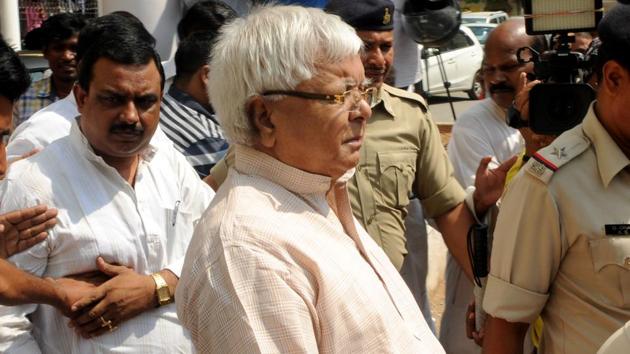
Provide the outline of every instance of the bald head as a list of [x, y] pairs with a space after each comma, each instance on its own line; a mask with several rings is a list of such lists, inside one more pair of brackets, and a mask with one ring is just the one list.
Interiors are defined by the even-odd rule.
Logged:
[[520, 18], [515, 19], [510, 19], [497, 26], [490, 34], [488, 38], [484, 49], [486, 53], [497, 50], [515, 54], [519, 48], [529, 46], [531, 45], [535, 37], [529, 36], [526, 32], [524, 19]]
[[508, 107], [514, 99], [515, 91], [519, 82], [519, 77], [522, 72], [533, 72], [533, 64], [519, 64], [516, 54], [519, 48], [531, 46], [540, 51], [537, 38], [532, 36], [527, 35], [523, 18], [519, 19], [511, 19], [498, 26], [490, 33], [484, 49], [483, 76], [485, 82], [491, 98], [500, 106], [504, 108]]

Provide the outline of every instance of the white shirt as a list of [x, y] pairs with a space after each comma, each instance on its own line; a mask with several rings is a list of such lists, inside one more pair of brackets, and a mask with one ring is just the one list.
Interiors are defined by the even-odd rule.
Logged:
[[[96, 270], [95, 259], [102, 255], [106, 261], [127, 266], [142, 274], [149, 274], [167, 268], [179, 277], [185, 253], [191, 237], [194, 225], [213, 196], [213, 191], [198, 176], [182, 155], [171, 146], [156, 147], [153, 143], [142, 153], [133, 189], [116, 171], [95, 154], [76, 124], [73, 122], [70, 135], [58, 140], [33, 157], [15, 163], [3, 184], [5, 191], [0, 209], [2, 213], [41, 203], [59, 209], [58, 222], [45, 241], [22, 253], [13, 256], [10, 260], [19, 267], [38, 276], [59, 277]], [[0, 308], [0, 352], [7, 353], [111, 353], [190, 353], [193, 349], [188, 332], [179, 324], [173, 303], [147, 312], [120, 324], [119, 330], [88, 340], [83, 339], [67, 326], [68, 321], [58, 310], [46, 305], [32, 305]]]
[[488, 168], [496, 168], [499, 164], [520, 153], [524, 147], [524, 142], [518, 130], [508, 126], [506, 122], [506, 110], [497, 105], [491, 98], [487, 98], [472, 106], [460, 116], [453, 126], [452, 133], [447, 150], [449, 158], [454, 168], [454, 174], [456, 178], [465, 188], [474, 185], [475, 176], [480, 160], [484, 157], [492, 155], [493, 159]]
[[346, 233], [339, 219], [329, 206], [325, 194], [331, 184], [331, 178], [305, 172], [284, 164], [261, 152], [238, 145], [236, 152], [235, 169], [231, 168], [217, 195], [195, 231], [176, 293], [178, 314], [181, 321], [190, 330], [197, 350], [202, 353], [445, 353], [430, 330], [408, 288], [385, 254], [352, 216], [348, 201], [346, 214], [354, 223], [357, 232], [353, 236]]
[[[79, 114], [76, 101], [72, 91], [68, 96], [49, 105], [34, 114], [27, 120], [18, 126], [12, 134], [7, 149], [7, 159], [11, 161], [35, 149], [42, 149], [54, 141], [68, 135], [73, 122]], [[158, 145], [163, 144], [167, 145], [172, 143], [158, 126], [153, 138]]]

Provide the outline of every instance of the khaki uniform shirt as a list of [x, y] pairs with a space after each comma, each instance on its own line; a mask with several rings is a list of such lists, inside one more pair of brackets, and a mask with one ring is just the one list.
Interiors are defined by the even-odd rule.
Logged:
[[630, 179], [630, 160], [620, 149], [600, 123], [591, 107], [583, 123], [557, 138], [551, 145], [534, 155], [511, 184], [502, 202], [494, 237], [490, 274], [483, 304], [487, 313], [511, 322], [532, 322], [540, 313], [544, 321], [543, 337], [539, 353], [595, 353], [608, 337], [630, 319]]
[[453, 170], [442, 144], [437, 126], [432, 120], [423, 99], [419, 96], [384, 84], [379, 91], [381, 101], [372, 108], [372, 115], [367, 124], [365, 138], [361, 151], [361, 156], [355, 175], [349, 183], [352, 209], [356, 217], [374, 240], [380, 245], [398, 270], [401, 268], [406, 253], [404, 220], [410, 195], [418, 197], [423, 205], [426, 217], [430, 218], [440, 216], [463, 201], [466, 194], [453, 175]]
[[[419, 198], [425, 210], [425, 216], [430, 218], [440, 216], [464, 201], [465, 192], [453, 176], [453, 169], [441, 142], [438, 128], [431, 118], [423, 99], [418, 95], [383, 84], [379, 92], [381, 101], [372, 108], [372, 115], [367, 123], [365, 137], [355, 175], [348, 183], [353, 213], [368, 233], [384, 251], [398, 270], [400, 270], [406, 253], [404, 220], [410, 195], [414, 195]], [[219, 162], [211, 171], [213, 178], [220, 184], [226, 178], [228, 166], [233, 166], [234, 158], [231, 148], [225, 159]]]

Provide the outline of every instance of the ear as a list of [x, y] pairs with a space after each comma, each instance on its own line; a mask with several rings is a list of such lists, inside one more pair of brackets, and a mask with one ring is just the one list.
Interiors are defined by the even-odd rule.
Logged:
[[618, 62], [614, 60], [610, 60], [604, 64], [602, 71], [602, 77], [600, 80], [600, 90], [606, 90], [609, 94], [614, 96], [627, 89], [628, 81], [630, 79], [628, 71], [623, 68]]
[[276, 130], [274, 125], [271, 120], [271, 112], [269, 104], [260, 96], [253, 96], [246, 105], [246, 110], [251, 123], [255, 126], [259, 133], [259, 144], [266, 148], [274, 148], [276, 137]]
[[199, 81], [200, 79], [204, 89], [207, 89], [209, 78], [209, 71], [210, 73], [209, 65], [205, 64], [207, 65], [203, 65], [198, 71], [199, 79]]
[[78, 109], [79, 112], [82, 113], [85, 105], [88, 98], [88, 93], [84, 90], [83, 89], [79, 83], [78, 82], [74, 84], [73, 90], [73, 94], [74, 94]]

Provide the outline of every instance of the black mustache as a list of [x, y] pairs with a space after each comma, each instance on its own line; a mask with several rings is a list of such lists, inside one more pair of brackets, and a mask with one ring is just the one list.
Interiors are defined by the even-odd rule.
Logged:
[[113, 125], [110, 129], [109, 132], [113, 134], [134, 134], [139, 136], [143, 134], [144, 132], [144, 128], [139, 124], [115, 124], [117, 125]]
[[515, 89], [505, 84], [497, 84], [495, 85], [491, 85], [489, 88], [490, 93], [496, 93], [511, 92], [515, 92]]

